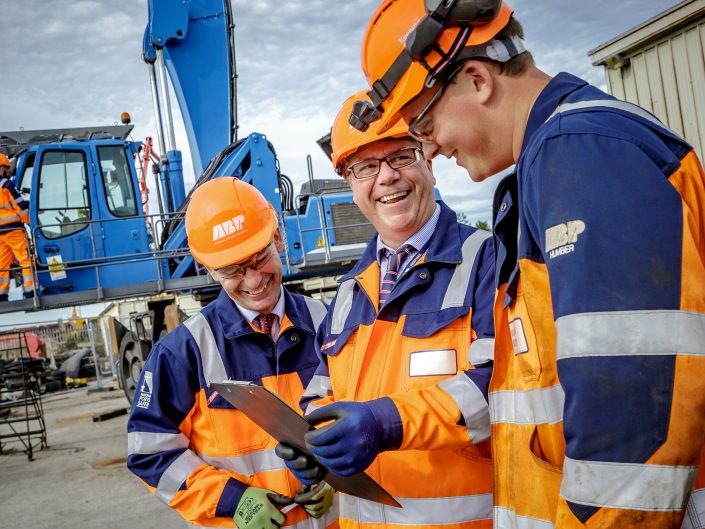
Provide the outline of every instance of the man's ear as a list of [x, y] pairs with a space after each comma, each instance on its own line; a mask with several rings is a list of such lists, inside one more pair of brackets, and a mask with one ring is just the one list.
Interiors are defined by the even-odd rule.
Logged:
[[464, 83], [464, 89], [470, 89], [472, 94], [477, 98], [478, 103], [485, 103], [492, 97], [495, 88], [493, 67], [483, 61], [470, 60], [466, 62], [459, 76], [459, 81]]
[[277, 228], [274, 234], [273, 238], [277, 252], [282, 253], [284, 250], [284, 245], [282, 237], [279, 228]]

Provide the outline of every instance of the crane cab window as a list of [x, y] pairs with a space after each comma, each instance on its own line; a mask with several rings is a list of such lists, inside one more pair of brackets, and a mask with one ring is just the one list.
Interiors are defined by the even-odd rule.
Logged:
[[97, 147], [106, 199], [110, 212], [117, 217], [137, 216], [137, 206], [131, 171], [127, 159], [124, 147], [118, 145], [112, 146]]
[[36, 153], [32, 152], [28, 154], [21, 177], [19, 181], [20, 185], [19, 190], [25, 200], [29, 201], [31, 196], [32, 178]]
[[47, 151], [42, 158], [38, 183], [37, 203], [38, 219], [42, 234], [47, 238], [54, 239], [73, 234], [87, 227], [90, 219], [90, 205], [88, 195], [87, 172], [85, 154], [80, 151]]

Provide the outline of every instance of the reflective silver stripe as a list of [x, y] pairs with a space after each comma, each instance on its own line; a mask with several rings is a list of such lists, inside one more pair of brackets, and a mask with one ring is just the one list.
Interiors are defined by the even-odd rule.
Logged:
[[2, 278], [4, 279], [0, 279], [0, 287], [7, 286], [9, 286], [10, 282], [10, 280], [8, 279]]
[[190, 450], [186, 450], [176, 459], [171, 464], [162, 475], [158, 483], [156, 491], [156, 496], [165, 503], [168, 504], [175, 496], [184, 482], [191, 473], [205, 463]]
[[592, 506], [634, 510], [657, 511], [679, 511], [685, 508], [698, 467], [585, 461], [578, 461], [566, 457], [563, 466], [563, 478], [560, 495], [569, 501]]
[[28, 209], [24, 209], [19, 212], [19, 216], [25, 215], [28, 214]]
[[559, 384], [551, 387], [520, 391], [497, 391], [489, 393], [491, 418], [491, 423], [534, 424], [553, 424], [562, 421], [565, 396], [563, 389]]
[[7, 224], [13, 222], [21, 221], [20, 217], [17, 215], [11, 215], [9, 216], [4, 217], [0, 220], [0, 224]]
[[337, 520], [339, 516], [338, 494], [335, 494], [333, 500], [333, 504], [328, 512], [318, 519], [309, 516], [299, 522], [289, 525], [285, 524], [280, 527], [290, 529], [324, 529]]
[[306, 296], [304, 298], [312, 320], [314, 329], [317, 331], [319, 326], [326, 314], [327, 310], [325, 306], [321, 301], [317, 300], [311, 298]]
[[303, 395], [303, 398], [323, 398], [327, 396], [332, 396], [332, 387], [330, 378], [326, 376], [318, 375], [313, 376], [306, 389]]
[[444, 525], [492, 519], [492, 493], [474, 495], [432, 498], [394, 498], [402, 505], [401, 509], [358, 498], [345, 494], [340, 494], [340, 517], [361, 523], [378, 524], [423, 525]]
[[508, 508], [496, 506], [494, 509], [494, 527], [504, 529], [554, 529], [555, 527], [553, 523], [547, 520], [540, 519], [527, 516], [518, 515], [512, 510]]
[[473, 266], [480, 248], [484, 241], [492, 235], [482, 230], [478, 230], [465, 240], [461, 248], [462, 258], [462, 262], [457, 265], [450, 281], [442, 303], [441, 310], [452, 307], [463, 306], [467, 294]]
[[494, 346], [495, 340], [492, 338], [484, 338], [482, 339], [477, 339], [471, 343], [468, 353], [468, 361], [473, 365], [478, 365], [494, 360]]
[[183, 433], [175, 433], [128, 432], [128, 455], [137, 454], [154, 454], [165, 451], [177, 449], [183, 449], [188, 448], [189, 441]]
[[262, 472], [285, 470], [286, 468], [284, 461], [275, 454], [274, 450], [264, 450], [236, 456], [227, 457], [223, 456], [209, 456], [202, 454], [197, 454], [202, 460], [215, 467], [222, 470], [227, 470], [250, 476]]
[[572, 103], [565, 103], [558, 106], [545, 122], [547, 122], [559, 113], [582, 109], [604, 107], [617, 109], [634, 114], [646, 120], [675, 135], [675, 133], [666, 127], [661, 121], [639, 106], [624, 101], [606, 100], [591, 100]]
[[488, 403], [479, 388], [464, 374], [460, 374], [442, 381], [438, 384], [440, 388], [451, 396], [460, 410], [464, 418], [468, 432], [473, 444], [477, 444], [490, 438], [490, 415]]
[[355, 285], [355, 279], [349, 279], [341, 284], [338, 289], [332, 316], [330, 333], [336, 335], [341, 333], [344, 327], [345, 322], [350, 312], [352, 307], [353, 289]]
[[641, 311], [585, 313], [562, 317], [556, 320], [557, 332], [557, 359], [578, 357], [599, 356], [655, 355], [674, 355], [701, 356], [705, 355], [705, 313], [675, 311]]
[[691, 493], [685, 516], [681, 529], [705, 529], [705, 489], [697, 489]]
[[184, 325], [190, 332], [194, 338], [199, 348], [202, 361], [202, 367], [206, 383], [224, 381], [228, 379], [223, 361], [217, 346], [212, 330], [209, 325], [203, 314], [199, 312], [187, 320]]

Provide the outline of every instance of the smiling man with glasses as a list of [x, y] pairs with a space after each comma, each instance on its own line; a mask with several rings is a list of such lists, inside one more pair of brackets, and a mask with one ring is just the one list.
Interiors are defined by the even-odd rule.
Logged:
[[[401, 527], [431, 529], [486, 529], [492, 526], [492, 469], [489, 457], [489, 415], [486, 391], [492, 369], [494, 261], [490, 234], [457, 222], [456, 213], [435, 198], [433, 172], [418, 143], [408, 136], [405, 125], [394, 127], [380, 135], [374, 122], [362, 133], [348, 123], [351, 106], [365, 94], [356, 94], [345, 102], [334, 123], [331, 135], [333, 165], [351, 186], [356, 204], [378, 232], [353, 270], [344, 277], [317, 336], [321, 363], [305, 393], [302, 405], [312, 423], [334, 419], [334, 423], [307, 434], [307, 443], [321, 463], [337, 474], [350, 475], [368, 469], [403, 506], [399, 510], [345, 495], [340, 496], [340, 524], [343, 529], [379, 529]], [[436, 404], [449, 408], [454, 396], [463, 396], [461, 411], [447, 417], [449, 421], [464, 426], [470, 440], [458, 450], [386, 452], [402, 445], [405, 427], [395, 406], [406, 401], [406, 390], [432, 387], [434, 383], [442, 383], [449, 393], [438, 392]], [[319, 472], [318, 467], [290, 447], [279, 446], [277, 450], [302, 480], [314, 479]], [[455, 384], [455, 375], [468, 371], [460, 380]], [[392, 425], [380, 434], [379, 425]]]
[[[202, 184], [191, 195], [184, 220], [191, 254], [223, 287], [218, 298], [155, 344], [145, 364], [128, 423], [128, 466], [156, 496], [195, 525], [210, 527], [236, 527], [243, 529], [275, 529], [279, 526], [304, 526], [310, 529], [332, 529], [338, 525], [333, 489], [323, 482], [306, 494], [297, 494], [301, 486], [273, 451], [277, 442], [209, 387], [210, 382], [233, 380], [250, 382], [270, 389], [295, 408], [306, 386], [312, 378], [317, 364], [314, 337], [327, 308], [322, 302], [287, 291], [282, 284], [283, 265], [280, 259], [283, 243], [274, 209], [255, 188], [233, 177], [220, 177]], [[286, 515], [280, 512], [281, 504], [297, 503]]]

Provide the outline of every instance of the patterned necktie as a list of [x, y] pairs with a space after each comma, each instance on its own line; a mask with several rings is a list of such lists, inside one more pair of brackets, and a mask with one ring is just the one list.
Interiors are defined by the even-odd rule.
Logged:
[[260, 314], [253, 320], [253, 324], [260, 330], [271, 337], [273, 325], [276, 318], [277, 318], [276, 314], [270, 314]]
[[410, 245], [404, 245], [394, 252], [384, 248], [387, 258], [387, 270], [381, 284], [379, 299], [380, 308], [384, 305], [390, 296], [398, 277], [399, 273], [404, 262], [409, 255], [414, 252], [414, 248]]

